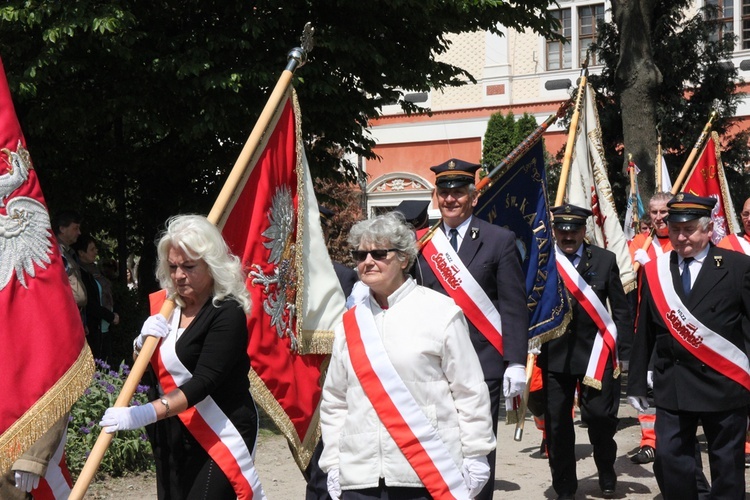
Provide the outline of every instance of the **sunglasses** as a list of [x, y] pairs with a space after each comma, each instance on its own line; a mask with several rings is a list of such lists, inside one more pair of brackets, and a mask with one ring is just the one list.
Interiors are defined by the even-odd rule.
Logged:
[[368, 255], [371, 255], [374, 260], [381, 261], [387, 258], [388, 253], [393, 251], [395, 252], [400, 250], [393, 248], [391, 249], [384, 249], [362, 250], [352, 250], [351, 253], [353, 259], [357, 262], [362, 262], [366, 260]]

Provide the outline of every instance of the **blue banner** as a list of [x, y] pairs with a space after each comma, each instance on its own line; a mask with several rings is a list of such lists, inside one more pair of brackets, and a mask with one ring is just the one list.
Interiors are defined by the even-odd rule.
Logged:
[[530, 320], [529, 335], [531, 348], [563, 334], [570, 316], [567, 292], [556, 268], [554, 246], [547, 196], [547, 185], [542, 142], [538, 140], [519, 160], [497, 179], [480, 196], [473, 215], [489, 222], [509, 229], [515, 233], [517, 245], [523, 260], [522, 266], [526, 279], [527, 302]]

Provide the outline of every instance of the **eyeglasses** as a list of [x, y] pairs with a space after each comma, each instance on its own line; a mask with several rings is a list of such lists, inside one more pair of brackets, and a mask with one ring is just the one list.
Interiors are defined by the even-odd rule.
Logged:
[[352, 250], [351, 253], [353, 259], [357, 262], [362, 262], [366, 260], [368, 255], [371, 255], [374, 260], [381, 261], [386, 259], [389, 252], [396, 252], [401, 250], [393, 248], [391, 249], [384, 249], [362, 250]]

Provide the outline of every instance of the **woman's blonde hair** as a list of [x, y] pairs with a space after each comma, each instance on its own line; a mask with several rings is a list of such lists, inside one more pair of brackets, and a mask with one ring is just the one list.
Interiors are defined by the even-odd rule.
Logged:
[[162, 287], [168, 291], [169, 296], [174, 296], [177, 303], [181, 306], [185, 305], [179, 296], [170, 275], [168, 256], [170, 248], [178, 247], [191, 259], [204, 261], [214, 282], [213, 289], [213, 302], [215, 306], [221, 301], [231, 297], [239, 303], [247, 315], [250, 311], [251, 301], [245, 285], [245, 275], [239, 258], [232, 254], [218, 229], [203, 216], [195, 215], [180, 215], [168, 219], [165, 230], [157, 243], [158, 261], [156, 272], [156, 277]]

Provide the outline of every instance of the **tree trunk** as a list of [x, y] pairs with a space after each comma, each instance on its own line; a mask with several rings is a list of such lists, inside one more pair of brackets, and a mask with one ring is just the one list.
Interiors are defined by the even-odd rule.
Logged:
[[657, 149], [656, 112], [656, 89], [662, 80], [661, 72], [654, 62], [651, 40], [654, 18], [655, 0], [612, 0], [613, 19], [617, 26], [620, 38], [620, 56], [616, 71], [616, 81], [621, 91], [620, 100], [623, 128], [623, 138], [625, 151], [624, 172], [627, 168], [628, 154], [632, 154], [634, 161], [641, 171], [638, 182], [642, 198], [646, 201], [655, 189], [655, 172], [654, 167]]

